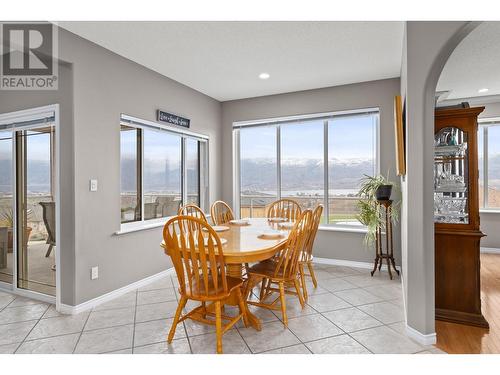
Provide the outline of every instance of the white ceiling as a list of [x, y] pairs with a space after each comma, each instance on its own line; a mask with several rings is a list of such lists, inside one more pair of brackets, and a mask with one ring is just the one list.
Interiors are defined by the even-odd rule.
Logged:
[[[59, 22], [60, 26], [140, 64], [214, 98], [223, 101], [332, 86], [395, 77], [400, 75], [404, 22]], [[257, 75], [265, 71], [271, 75], [268, 80], [260, 80]]]
[[[474, 30], [459, 44], [450, 57], [445, 66], [439, 80], [437, 87], [437, 91], [450, 91], [446, 99], [470, 98], [474, 97], [485, 96], [500, 95], [500, 22], [484, 22]], [[478, 93], [478, 89], [489, 88], [488, 92], [484, 93]]]

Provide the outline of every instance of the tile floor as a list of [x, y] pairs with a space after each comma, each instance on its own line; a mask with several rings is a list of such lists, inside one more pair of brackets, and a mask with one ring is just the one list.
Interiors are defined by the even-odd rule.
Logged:
[[[317, 264], [316, 268], [319, 284], [316, 290], [308, 281], [309, 301], [303, 310], [297, 300], [291, 296], [286, 300], [290, 326], [285, 330], [280, 320], [280, 313], [251, 307], [263, 322], [263, 329], [259, 332], [240, 323], [223, 336], [224, 353], [312, 354], [334, 353], [444, 353], [433, 346], [423, 347], [405, 336], [404, 331], [401, 284], [399, 279], [392, 280], [383, 272], [370, 277], [369, 270]], [[175, 278], [167, 277], [99, 306], [90, 311], [71, 316], [61, 315], [50, 305], [0, 291], [0, 353], [115, 353], [119, 354], [144, 353], [215, 353], [214, 327], [188, 320], [178, 326], [174, 341], [169, 346], [165, 339], [171, 324], [177, 304], [177, 282]], [[231, 308], [227, 308], [226, 312], [231, 315]], [[196, 305], [189, 302], [188, 308]]]

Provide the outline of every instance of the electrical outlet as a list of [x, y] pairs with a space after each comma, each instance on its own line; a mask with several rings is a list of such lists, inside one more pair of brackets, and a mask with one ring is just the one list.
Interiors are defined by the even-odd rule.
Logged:
[[91, 280], [99, 279], [98, 278], [98, 266], [96, 266], [91, 268]]
[[98, 183], [97, 179], [91, 179], [90, 182], [90, 191], [92, 192], [96, 192], [98, 189]]

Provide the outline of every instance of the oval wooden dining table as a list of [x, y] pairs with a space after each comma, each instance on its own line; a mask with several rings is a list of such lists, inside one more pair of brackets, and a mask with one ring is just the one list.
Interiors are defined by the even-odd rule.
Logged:
[[[280, 228], [278, 223], [272, 223], [266, 218], [249, 218], [249, 225], [236, 225], [229, 223], [223, 225], [229, 227], [229, 230], [218, 232], [219, 237], [227, 241], [223, 246], [223, 252], [226, 265], [227, 275], [235, 277], [242, 277], [244, 264], [256, 262], [269, 259], [285, 246], [290, 232], [290, 228]], [[249, 324], [257, 330], [261, 330], [261, 321], [250, 311], [245, 302]], [[260, 234], [271, 229], [278, 229], [282, 231], [282, 237], [274, 239], [264, 239], [259, 237]], [[223, 304], [234, 306], [238, 305], [236, 300], [229, 298]], [[169, 250], [162, 241], [161, 245], [167, 255], [169, 255]]]

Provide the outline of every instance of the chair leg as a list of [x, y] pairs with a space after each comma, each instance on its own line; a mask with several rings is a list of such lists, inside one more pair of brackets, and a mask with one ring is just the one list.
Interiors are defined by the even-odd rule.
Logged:
[[176, 327], [179, 321], [182, 310], [186, 304], [187, 300], [186, 296], [181, 296], [181, 300], [179, 302], [174, 318], [168, 337], [168, 343], [171, 343], [174, 337], [176, 329]]
[[261, 301], [263, 300], [266, 284], [267, 279], [265, 278], [263, 278], [261, 284], [260, 292], [259, 296], [259, 300]]
[[50, 244], [47, 251], [45, 255], [45, 257], [49, 257], [53, 248], [53, 246], [54, 245]]
[[304, 308], [305, 304], [305, 302], [301, 292], [299, 283], [297, 279], [294, 280], [294, 285], [302, 308]]
[[216, 343], [217, 350], [217, 354], [221, 354], [223, 353], [222, 348], [222, 333], [221, 302], [216, 300], [215, 304], [216, 322], [216, 337], [217, 345]]
[[303, 291], [303, 296], [305, 301], [309, 300], [308, 299], [308, 296], [307, 289], [305, 281], [305, 273], [303, 264], [299, 264], [299, 270], [301, 282], [302, 287]]
[[243, 316], [243, 320], [245, 327], [248, 327], [249, 325], [247, 313], [247, 309], [243, 299], [243, 297], [240, 289], [237, 289], [237, 296], [240, 312]]
[[282, 314], [283, 323], [285, 327], [287, 327], [288, 321], [286, 313], [286, 300], [285, 293], [284, 282], [279, 282], [280, 298]]
[[308, 261], [307, 264], [309, 272], [311, 276], [314, 287], [315, 288], [317, 288], [317, 282], [316, 277], [315, 275], [313, 266], [311, 261]]

